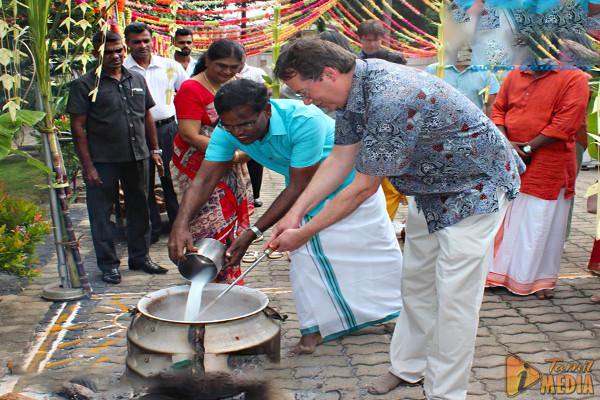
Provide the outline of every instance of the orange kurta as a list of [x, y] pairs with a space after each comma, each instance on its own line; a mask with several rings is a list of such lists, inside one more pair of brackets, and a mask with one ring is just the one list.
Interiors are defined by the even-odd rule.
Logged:
[[526, 171], [521, 176], [521, 192], [546, 200], [556, 200], [561, 189], [565, 186], [565, 198], [573, 197], [575, 193], [574, 188], [576, 173], [575, 136], [587, 112], [587, 107], [589, 88], [587, 83], [589, 75], [581, 70], [556, 69], [547, 72], [535, 80], [531, 70], [521, 70], [517, 68], [509, 73], [503, 83], [493, 106], [492, 121], [497, 125], [505, 126], [509, 140], [519, 142], [528, 142], [541, 133], [546, 136], [560, 139], [559, 141], [534, 151]]

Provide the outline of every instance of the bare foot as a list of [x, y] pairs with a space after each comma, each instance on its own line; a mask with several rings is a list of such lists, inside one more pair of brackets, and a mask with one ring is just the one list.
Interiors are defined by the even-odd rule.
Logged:
[[544, 291], [545, 290], [540, 290], [534, 293], [537, 299], [542, 300], [546, 299], [546, 297]]
[[368, 388], [368, 392], [371, 394], [385, 394], [397, 387], [403, 380], [394, 375], [390, 372], [387, 373], [375, 379]]
[[554, 298], [554, 290], [552, 289], [544, 289], [543, 291], [546, 298], [549, 299]]
[[290, 351], [290, 355], [310, 354], [315, 351], [317, 345], [323, 343], [322, 337], [319, 331], [314, 333], [306, 334], [302, 335], [300, 340], [296, 346]]
[[554, 290], [552, 289], [542, 289], [534, 293], [537, 298], [541, 300], [554, 298]]
[[600, 303], [600, 294], [597, 294], [592, 296], [591, 295], [590, 300], [595, 303]]

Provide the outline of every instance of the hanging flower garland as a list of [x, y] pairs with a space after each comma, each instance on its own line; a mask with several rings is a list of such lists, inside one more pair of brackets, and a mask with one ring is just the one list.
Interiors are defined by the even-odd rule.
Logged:
[[[435, 48], [436, 38], [421, 30], [412, 24], [396, 11], [395, 16], [402, 22], [408, 25], [412, 30], [403, 27], [394, 21], [392, 25], [398, 28], [394, 28], [381, 19], [362, 4], [357, 4], [361, 11], [359, 13], [347, 0], [341, 0], [332, 10], [337, 13], [338, 9], [355, 23], [358, 18], [365, 20], [365, 18], [361, 16], [367, 14], [370, 18], [379, 19], [396, 37], [397, 35], [400, 39], [393, 38], [388, 36], [384, 41], [386, 47], [390, 46], [406, 56], [426, 56], [435, 55]], [[346, 34], [354, 35], [356, 28], [353, 23], [342, 24], [342, 28]], [[371, 0], [369, 5], [387, 20], [392, 20]], [[406, 44], [405, 42], [417, 44], [425, 48], [422, 49]], [[428, 40], [424, 37], [430, 37], [433, 40]]]
[[[259, 2], [238, 0], [198, 0], [185, 2], [186, 9], [182, 9], [179, 0], [118, 0], [110, 15], [111, 25], [115, 27], [121, 27], [133, 21], [145, 22], [155, 30], [155, 46], [165, 52], [171, 45], [171, 36], [177, 27], [184, 26], [193, 30], [194, 44], [197, 49], [203, 50], [216, 39], [227, 37], [238, 41], [246, 46], [249, 55], [269, 50], [272, 44], [271, 19], [274, 0], [268, 0]], [[438, 39], [416, 26], [385, 2], [383, 4], [395, 18], [390, 17], [372, 0], [367, 0], [368, 8], [357, 0], [305, 0], [301, 2], [288, 3], [281, 6], [281, 33], [280, 40], [287, 40], [300, 30], [306, 29], [325, 14], [331, 17], [339, 31], [353, 43], [358, 45], [358, 39], [355, 33], [357, 26], [367, 18], [379, 19], [392, 34], [383, 38], [384, 47], [397, 51], [406, 56], [419, 57], [434, 55]], [[410, 11], [430, 23], [435, 23], [405, 0], [400, 0]], [[419, 0], [435, 11], [439, 11], [437, 2], [430, 0]], [[231, 18], [238, 13], [257, 13], [251, 17]], [[216, 6], [216, 9], [200, 9]], [[351, 6], [350, 1], [355, 2], [356, 6]], [[246, 25], [243, 29], [240, 25]]]
[[[178, 9], [176, 14], [183, 15], [195, 15], [203, 17], [210, 15], [224, 15], [242, 12], [247, 12], [267, 7], [275, 3], [272, 2], [266, 2], [263, 4], [243, 7], [235, 9], [211, 10], [199, 10], [201, 11], [194, 10]], [[171, 14], [172, 10], [170, 8], [158, 7], [128, 0], [123, 3], [133, 9], [148, 11], [159, 13]], [[219, 4], [223, 4], [221, 1]]]

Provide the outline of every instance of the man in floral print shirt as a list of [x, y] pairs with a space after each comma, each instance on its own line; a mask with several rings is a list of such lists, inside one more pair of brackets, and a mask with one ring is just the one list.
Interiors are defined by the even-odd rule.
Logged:
[[[404, 308], [397, 322], [391, 346], [391, 371], [375, 380], [368, 391], [375, 394], [387, 393], [404, 381], [414, 383], [423, 379], [426, 396], [433, 399], [465, 399], [486, 273], [491, 259], [495, 234], [500, 224], [509, 201], [516, 197], [519, 187], [519, 171], [523, 165], [505, 138], [479, 109], [450, 85], [425, 72], [380, 60], [356, 60], [355, 56], [330, 43], [311, 38], [303, 38], [291, 43], [278, 59], [274, 73], [308, 103], [336, 109], [336, 144], [292, 209], [275, 227], [268, 244], [278, 245], [280, 250], [291, 250], [300, 246], [316, 233], [350, 213], [378, 188], [385, 176], [400, 192], [412, 196], [407, 219], [405, 253], [401, 288]], [[307, 223], [299, 227], [302, 216], [341, 182], [356, 165], [355, 179]]]

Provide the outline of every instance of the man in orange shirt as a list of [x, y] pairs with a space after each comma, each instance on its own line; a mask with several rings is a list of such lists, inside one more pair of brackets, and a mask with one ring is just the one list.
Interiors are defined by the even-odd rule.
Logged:
[[521, 177], [521, 191], [510, 204], [505, 218], [502, 242], [498, 248], [486, 282], [486, 286], [503, 286], [512, 292], [521, 295], [536, 294], [538, 299], [553, 298], [564, 246], [570, 199], [575, 195], [574, 186], [576, 175], [575, 136], [587, 111], [588, 91], [588, 74], [572, 66], [560, 63], [555, 60], [542, 60], [538, 66], [522, 66], [510, 72], [504, 81], [493, 106], [492, 120], [507, 137], [519, 155], [528, 165]]

